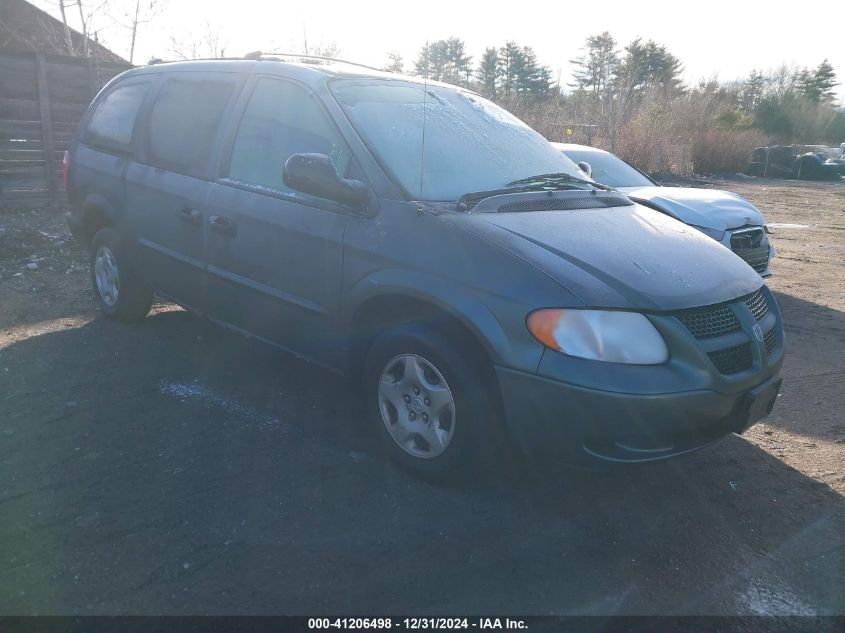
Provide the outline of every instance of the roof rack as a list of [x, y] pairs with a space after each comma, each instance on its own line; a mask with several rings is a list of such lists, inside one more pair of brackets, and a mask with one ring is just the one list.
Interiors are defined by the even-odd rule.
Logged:
[[242, 61], [255, 58], [245, 57], [206, 57], [200, 58], [178, 59], [170, 59], [154, 58], [150, 60], [147, 65], [169, 64], [174, 63], [208, 61]]
[[268, 60], [275, 58], [291, 58], [295, 60], [310, 60], [331, 62], [359, 67], [378, 72], [386, 72], [382, 69], [355, 62], [330, 57], [297, 53], [277, 52], [269, 52], [255, 51], [246, 54], [240, 57], [213, 57], [203, 58], [166, 60], [158, 58], [151, 60], [150, 65], [184, 62], [187, 61], [237, 61], [252, 60], [257, 61]]
[[315, 60], [332, 62], [354, 66], [384, 73], [383, 69], [378, 68], [364, 64], [341, 59], [323, 56], [297, 53], [281, 52], [263, 52], [259, 51], [254, 53], [250, 53], [245, 56], [246, 59], [265, 59], [277, 57], [283, 57], [299, 59]]

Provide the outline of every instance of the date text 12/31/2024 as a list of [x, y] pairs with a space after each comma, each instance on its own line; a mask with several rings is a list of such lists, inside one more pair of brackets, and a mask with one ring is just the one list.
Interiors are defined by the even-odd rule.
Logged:
[[309, 618], [307, 627], [311, 630], [329, 629], [350, 630], [388, 630], [392, 629], [421, 630], [521, 630], [527, 628], [526, 621], [519, 619], [489, 617], [479, 618], [438, 618], [434, 617], [406, 618], [376, 617], [372, 618]]

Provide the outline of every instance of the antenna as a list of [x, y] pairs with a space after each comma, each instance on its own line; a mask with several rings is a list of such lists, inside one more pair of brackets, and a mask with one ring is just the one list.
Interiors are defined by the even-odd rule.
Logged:
[[427, 86], [429, 70], [430, 52], [428, 40], [425, 45], [426, 55], [425, 62], [424, 85], [423, 114], [421, 148], [420, 171], [420, 192], [419, 199], [423, 200], [423, 183], [424, 171], [425, 149], [426, 116], [427, 114], [427, 97], [428, 93]]

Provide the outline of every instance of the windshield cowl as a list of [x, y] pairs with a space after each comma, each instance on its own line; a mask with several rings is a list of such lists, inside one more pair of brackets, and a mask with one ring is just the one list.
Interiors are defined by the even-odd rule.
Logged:
[[469, 214], [486, 213], [517, 213], [551, 211], [573, 211], [602, 208], [609, 208], [633, 205], [633, 201], [614, 189], [606, 191], [594, 189], [571, 188], [566, 190], [552, 191], [528, 191], [506, 192], [484, 197], [468, 209], [461, 209], [459, 205], [453, 204], [449, 207], [455, 211]]

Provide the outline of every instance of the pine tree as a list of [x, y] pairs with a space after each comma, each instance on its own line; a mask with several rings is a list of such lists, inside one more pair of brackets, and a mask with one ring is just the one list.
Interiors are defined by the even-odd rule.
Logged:
[[498, 51], [495, 47], [486, 48], [480, 62], [476, 74], [480, 87], [480, 91], [488, 98], [495, 99], [497, 95], [497, 84], [500, 69], [499, 64], [500, 63]]
[[414, 65], [414, 73], [435, 81], [442, 81], [462, 85], [468, 85], [472, 73], [471, 66], [471, 57], [466, 54], [464, 42], [458, 38], [453, 37], [446, 40], [441, 40], [431, 43], [427, 43], [420, 51]]
[[739, 93], [737, 105], [740, 111], [746, 114], [751, 114], [756, 111], [763, 98], [766, 85], [766, 79], [760, 71], [753, 70], [750, 74], [747, 80], [743, 82]]
[[820, 95], [820, 100], [824, 101], [833, 100], [835, 96], [834, 87], [838, 84], [833, 66], [825, 58], [815, 71], [815, 82]]
[[682, 83], [680, 77], [683, 67], [679, 59], [673, 55], [663, 46], [658, 44], [651, 39], [644, 43], [638, 37], [625, 48], [626, 55], [619, 67], [618, 76], [621, 84], [635, 93], [641, 93], [649, 89], [659, 88], [666, 92], [679, 92], [682, 88]]
[[394, 51], [388, 55], [388, 62], [383, 69], [388, 72], [400, 74], [404, 73], [404, 60], [399, 52]]
[[574, 82], [573, 86], [591, 92], [595, 98], [608, 98], [611, 87], [619, 67], [620, 62], [615, 39], [606, 31], [599, 35], [588, 37], [583, 48], [584, 54], [570, 61], [577, 68], [573, 73]]
[[471, 76], [471, 62], [472, 58], [466, 54], [465, 45], [463, 41], [456, 37], [452, 37], [446, 40], [441, 41], [445, 63], [442, 80], [446, 82], [461, 85], [468, 86]]
[[540, 66], [537, 72], [537, 76], [534, 87], [534, 96], [539, 99], [544, 99], [552, 95], [553, 87], [552, 70], [547, 66]]
[[524, 72], [524, 58], [522, 50], [514, 41], [507, 41], [504, 46], [499, 49], [500, 71], [499, 69], [500, 82], [499, 93], [507, 96], [516, 92], [519, 78]]
[[420, 51], [417, 59], [414, 64], [414, 71], [416, 75], [427, 78], [431, 80], [438, 81], [442, 79], [445, 65], [444, 47], [442, 41], [431, 43], [426, 43]]
[[833, 89], [837, 84], [835, 71], [826, 58], [815, 70], [804, 69], [798, 74], [797, 83], [798, 91], [809, 100], [816, 103], [824, 101], [832, 101], [835, 94]]
[[534, 99], [546, 97], [550, 93], [551, 79], [551, 70], [546, 67], [540, 65], [537, 60], [536, 54], [531, 47], [526, 46], [521, 49], [521, 60], [518, 66], [517, 87], [517, 91], [520, 95]]

